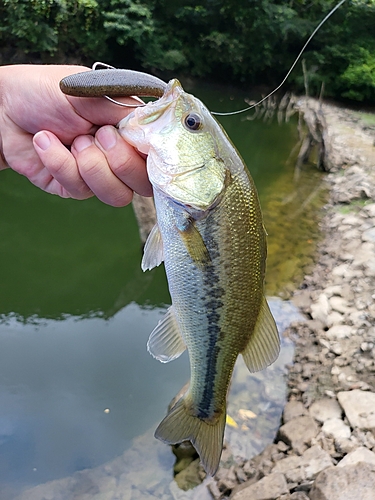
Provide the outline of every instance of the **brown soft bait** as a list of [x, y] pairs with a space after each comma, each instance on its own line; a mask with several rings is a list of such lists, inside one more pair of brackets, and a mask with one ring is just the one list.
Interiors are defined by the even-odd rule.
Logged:
[[104, 96], [115, 97], [140, 96], [161, 97], [164, 93], [167, 84], [155, 76], [146, 73], [122, 69], [99, 69], [79, 73], [67, 76], [60, 81], [60, 87], [63, 93], [71, 96], [82, 97], [100, 97]]

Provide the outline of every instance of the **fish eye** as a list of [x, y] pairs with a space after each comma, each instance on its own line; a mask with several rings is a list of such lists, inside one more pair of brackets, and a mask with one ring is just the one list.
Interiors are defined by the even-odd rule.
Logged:
[[201, 128], [202, 122], [201, 118], [198, 114], [194, 113], [190, 113], [185, 117], [184, 121], [185, 125], [189, 130], [194, 130], [192, 131], [198, 130]]

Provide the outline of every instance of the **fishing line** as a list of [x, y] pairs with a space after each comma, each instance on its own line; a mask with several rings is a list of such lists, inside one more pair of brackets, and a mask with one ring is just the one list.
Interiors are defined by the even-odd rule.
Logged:
[[257, 106], [263, 102], [280, 89], [287, 79], [296, 65], [306, 48], [309, 43], [321, 27], [331, 16], [346, 0], [341, 0], [324, 18], [318, 25], [305, 43], [297, 57], [286, 75], [280, 84], [271, 92], [266, 96], [259, 101], [252, 105], [243, 109], [237, 111], [229, 112], [215, 112], [211, 111], [211, 114], [221, 116], [225, 116], [239, 114], [252, 109]]

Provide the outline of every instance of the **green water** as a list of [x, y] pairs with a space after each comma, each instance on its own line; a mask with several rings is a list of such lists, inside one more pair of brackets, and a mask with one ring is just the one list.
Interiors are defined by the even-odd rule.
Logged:
[[[145, 346], [150, 332], [164, 313], [169, 297], [163, 267], [143, 274], [140, 269], [141, 247], [132, 208], [114, 209], [94, 199], [83, 201], [66, 200], [46, 194], [34, 187], [24, 178], [8, 170], [0, 173], [0, 498], [11, 498], [22, 488], [71, 474], [78, 470], [99, 465], [118, 455], [131, 445], [132, 439], [153, 427], [164, 415], [166, 406], [189, 377], [188, 356], [167, 365], [160, 364], [147, 353]], [[296, 180], [293, 162], [289, 156], [298, 139], [295, 120], [281, 124], [246, 120], [244, 116], [233, 116], [221, 120], [245, 160], [258, 187], [269, 237], [267, 294], [286, 296], [311, 263], [314, 243], [318, 237], [316, 221], [322, 194], [320, 174], [310, 167], [304, 167]], [[243, 106], [241, 95], [232, 100], [232, 90], [201, 89], [201, 96], [214, 110], [233, 109]]]

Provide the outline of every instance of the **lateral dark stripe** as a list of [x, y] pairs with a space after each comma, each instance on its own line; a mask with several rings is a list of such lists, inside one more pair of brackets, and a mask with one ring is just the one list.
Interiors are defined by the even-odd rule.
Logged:
[[220, 318], [220, 311], [223, 306], [224, 289], [219, 284], [219, 271], [218, 267], [215, 263], [219, 255], [219, 247], [214, 234], [213, 235], [216, 224], [212, 218], [211, 224], [206, 224], [205, 239], [210, 254], [211, 262], [205, 269], [203, 282], [204, 286], [203, 293], [209, 289], [209, 295], [205, 295], [201, 297], [205, 307], [208, 321], [208, 328], [207, 335], [208, 339], [206, 355], [206, 369], [204, 381], [204, 389], [199, 403], [198, 416], [201, 418], [208, 418], [212, 416], [213, 409], [215, 381], [217, 373], [217, 362], [221, 347], [220, 346], [221, 332], [219, 324]]

